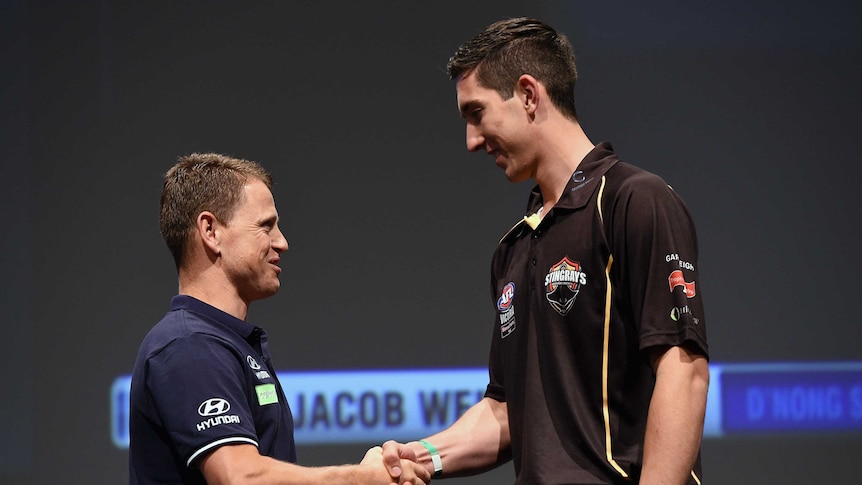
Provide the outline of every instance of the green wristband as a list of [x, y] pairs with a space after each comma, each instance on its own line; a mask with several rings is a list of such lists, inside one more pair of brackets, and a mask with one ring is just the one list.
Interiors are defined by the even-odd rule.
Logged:
[[434, 446], [425, 440], [419, 440], [419, 443], [423, 445], [427, 449], [430, 454], [431, 460], [434, 468], [434, 472], [433, 476], [438, 477], [442, 474], [442, 461], [438, 451]]

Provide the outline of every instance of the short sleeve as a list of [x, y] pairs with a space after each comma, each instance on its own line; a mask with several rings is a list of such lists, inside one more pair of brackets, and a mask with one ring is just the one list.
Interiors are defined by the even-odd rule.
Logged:
[[698, 246], [694, 223], [683, 201], [676, 192], [657, 176], [645, 172], [629, 179], [620, 189], [616, 197], [613, 234], [616, 242], [623, 241], [622, 255], [614, 247], [614, 256], [620, 258], [620, 283], [626, 290], [632, 304], [633, 319], [637, 323], [641, 350], [656, 346], [685, 346], [698, 353], [708, 356], [703, 298], [698, 271]]
[[224, 444], [243, 443], [258, 445], [247, 394], [242, 357], [226, 342], [214, 336], [203, 334], [192, 334], [173, 341], [149, 360], [146, 385], [165, 429], [182, 457], [189, 466], [202, 455]]

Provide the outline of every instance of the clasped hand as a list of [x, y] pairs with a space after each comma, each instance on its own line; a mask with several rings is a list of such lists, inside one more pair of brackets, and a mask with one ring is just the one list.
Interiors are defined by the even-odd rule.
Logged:
[[413, 485], [428, 485], [431, 481], [431, 474], [425, 467], [418, 463], [415, 453], [409, 446], [393, 441], [388, 441], [382, 446], [376, 446], [369, 449], [366, 453], [361, 463], [362, 465], [377, 466], [382, 468], [385, 473], [382, 477], [389, 479], [383, 483], [390, 485], [408, 484]]

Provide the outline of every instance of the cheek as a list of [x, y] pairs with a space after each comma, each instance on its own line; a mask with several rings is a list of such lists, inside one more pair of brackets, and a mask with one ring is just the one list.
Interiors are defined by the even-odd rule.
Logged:
[[268, 234], [261, 238], [258, 242], [258, 247], [260, 248], [260, 252], [264, 254], [264, 255], [268, 255], [272, 248], [273, 240]]
[[514, 123], [508, 122], [504, 119], [501, 119], [494, 124], [492, 128], [491, 128], [497, 138], [510, 145], [517, 141], [520, 136], [522, 136], [522, 131]]

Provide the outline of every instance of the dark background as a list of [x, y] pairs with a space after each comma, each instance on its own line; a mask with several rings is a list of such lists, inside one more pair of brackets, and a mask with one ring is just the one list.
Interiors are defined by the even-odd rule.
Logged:
[[[610, 140], [623, 159], [661, 175], [685, 198], [696, 221], [701, 245], [699, 272], [706, 301], [713, 363], [862, 360], [858, 312], [862, 202], [859, 161], [862, 18], [857, 2], [612, 2], [443, 1], [67, 2], [4, 0], [0, 5], [0, 149], [0, 213], [4, 218], [0, 250], [2, 345], [0, 479], [1, 483], [126, 483], [127, 453], [110, 444], [108, 389], [116, 376], [130, 372], [140, 339], [163, 314], [177, 286], [173, 264], [159, 234], [157, 214], [162, 175], [179, 156], [195, 151], [216, 151], [259, 161], [273, 173], [282, 229], [290, 241], [281, 293], [252, 307], [250, 319], [269, 330], [276, 364], [284, 370], [485, 366], [493, 314], [487, 287], [490, 257], [497, 240], [521, 214], [529, 184], [510, 185], [487, 156], [468, 153], [445, 63], [457, 46], [496, 19], [524, 15], [539, 16], [570, 36], [579, 60], [578, 112], [592, 141]], [[703, 443], [706, 484], [857, 482], [862, 436], [850, 433], [711, 439]], [[301, 464], [357, 462], [367, 446], [299, 447]], [[512, 469], [508, 466], [483, 477], [447, 481], [476, 484], [512, 483]]]

